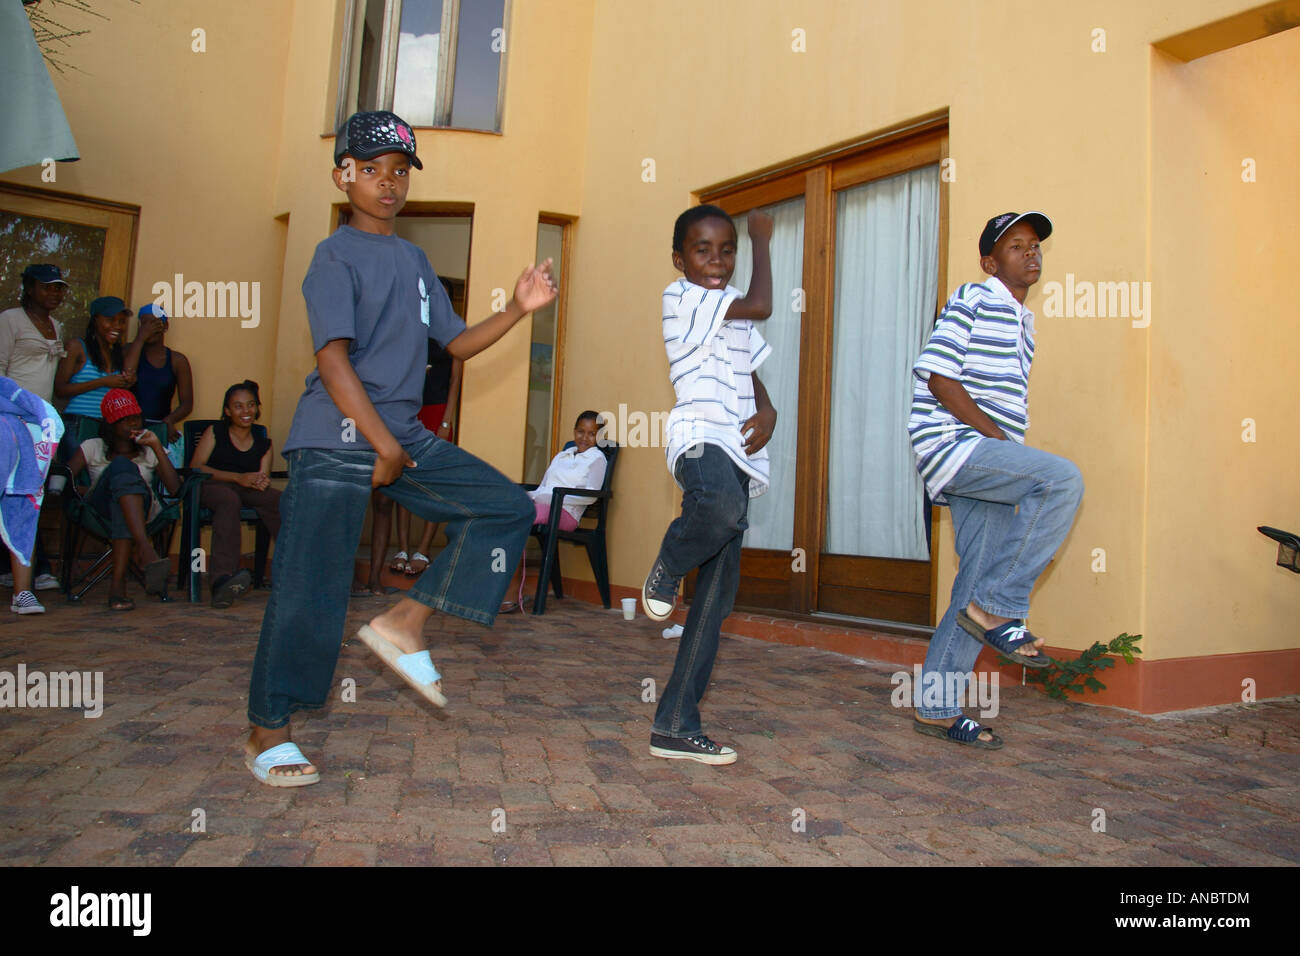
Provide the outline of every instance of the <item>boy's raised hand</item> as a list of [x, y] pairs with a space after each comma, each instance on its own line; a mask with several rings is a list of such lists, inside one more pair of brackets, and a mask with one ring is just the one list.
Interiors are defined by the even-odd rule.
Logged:
[[770, 240], [774, 232], [774, 219], [769, 215], [755, 208], [749, 212], [747, 219], [747, 227], [750, 238], [754, 240]]
[[552, 272], [552, 259], [548, 258], [539, 266], [531, 265], [525, 269], [517, 281], [514, 293], [514, 300], [524, 314], [543, 308], [555, 299], [558, 292], [558, 286]]

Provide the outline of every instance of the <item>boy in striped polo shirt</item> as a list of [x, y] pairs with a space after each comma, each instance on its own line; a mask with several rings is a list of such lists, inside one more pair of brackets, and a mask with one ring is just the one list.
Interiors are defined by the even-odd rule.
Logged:
[[650, 753], [655, 756], [720, 765], [736, 762], [736, 750], [713, 742], [702, 731], [698, 704], [706, 690], [718, 647], [721, 624], [731, 610], [739, 582], [741, 543], [747, 524], [748, 499], [766, 492], [769, 480], [767, 445], [778, 417], [756, 372], [772, 351], [750, 320], [767, 318], [771, 311], [772, 286], [769, 245], [774, 226], [772, 218], [756, 211], [749, 213], [748, 230], [753, 246], [753, 275], [747, 295], [728, 285], [735, 266], [737, 234], [730, 216], [717, 206], [701, 205], [684, 211], [675, 222], [672, 260], [685, 277], [670, 284], [663, 294], [663, 335], [677, 401], [668, 418], [667, 464], [683, 494], [682, 514], [671, 523], [643, 588], [643, 607], [652, 620], [665, 621], [674, 610], [680, 579], [698, 566], [697, 586], [668, 685], [661, 696], [652, 729]]
[[1029, 288], [1042, 274], [1041, 242], [1053, 232], [1050, 220], [1039, 212], [1001, 214], [988, 221], [979, 239], [980, 266], [990, 278], [982, 284], [964, 284], [950, 298], [914, 368], [913, 403], [908, 427], [919, 471], [934, 502], [951, 507], [959, 565], [948, 609], [933, 635], [923, 669], [922, 688], [944, 688], [942, 705], [917, 707], [916, 731], [991, 750], [1002, 746], [1002, 739], [961, 712], [962, 688], [985, 644], [1026, 666], [1043, 669], [1052, 663], [1039, 649], [1045, 643], [1025, 628], [1030, 590], [1069, 531], [1084, 488], [1078, 467], [1064, 458], [1023, 446], [1028, 424], [1027, 381], [1034, 352], [1034, 316], [1023, 304]]

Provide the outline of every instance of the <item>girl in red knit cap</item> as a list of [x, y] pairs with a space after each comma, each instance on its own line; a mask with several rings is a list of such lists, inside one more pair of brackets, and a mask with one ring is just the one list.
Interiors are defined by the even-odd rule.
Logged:
[[113, 554], [109, 607], [115, 611], [133, 610], [134, 602], [125, 594], [126, 573], [134, 546], [148, 594], [162, 594], [171, 563], [156, 552], [145, 531], [147, 524], [162, 508], [152, 492], [152, 483], [156, 471], [168, 491], [174, 494], [182, 484], [156, 434], [144, 427], [144, 418], [135, 395], [119, 388], [110, 390], [101, 401], [102, 426], [100, 436], [83, 442], [68, 464], [74, 476], [88, 467], [92, 485], [88, 493], [73, 483], [90, 507], [110, 523]]

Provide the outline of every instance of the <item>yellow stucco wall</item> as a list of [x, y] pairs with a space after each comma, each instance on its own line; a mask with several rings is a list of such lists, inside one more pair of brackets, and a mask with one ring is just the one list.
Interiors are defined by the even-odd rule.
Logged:
[[[474, 204], [467, 316], [476, 322], [533, 256], [539, 212], [576, 216], [567, 293], [561, 433], [583, 407], [660, 411], [672, 406], [658, 319], [661, 288], [674, 277], [668, 250], [672, 221], [699, 189], [946, 108], [956, 180], [950, 184], [947, 291], [980, 275], [974, 241], [987, 217], [1008, 209], [1040, 208], [1055, 220], [1042, 280], [1027, 303], [1038, 313], [1038, 349], [1031, 385], [1031, 444], [1074, 459], [1089, 487], [1073, 532], [1034, 596], [1033, 625], [1058, 646], [1076, 647], [1141, 630], [1148, 659], [1295, 646], [1296, 581], [1270, 564], [1269, 545], [1252, 527], [1300, 522], [1294, 432], [1285, 413], [1295, 377], [1296, 334], [1284, 311], [1298, 199], [1287, 165], [1295, 157], [1295, 31], [1182, 65], [1151, 49], [1153, 42], [1252, 7], [1246, 0], [1105, 0], [1069, 5], [1020, 1], [869, 4], [842, 0], [727, 0], [702, 8], [691, 0], [632, 6], [619, 0], [515, 0], [509, 29], [504, 135], [417, 129], [424, 170], [414, 175], [409, 201]], [[177, 320], [169, 342], [196, 360], [199, 415], [211, 415], [226, 384], [248, 375], [263, 383], [273, 438], [281, 445], [312, 359], [300, 284], [315, 246], [328, 232], [338, 194], [329, 178], [341, 0], [237, 0], [226, 5], [176, 0], [167, 4], [119, 4], [75, 47], [78, 72], [54, 76], [84, 159], [60, 168], [55, 189], [142, 206], [132, 304], [148, 301], [152, 283], [181, 271], [189, 278], [261, 282], [261, 327], [241, 330], [236, 319]], [[528, 372], [527, 325], [466, 367], [461, 443], [514, 478], [521, 473]], [[679, 502], [659, 448], [627, 448], [620, 459], [610, 533], [613, 582], [637, 587]], [[1044, 284], [1067, 276], [1090, 282], [1152, 282], [1152, 322], [1045, 315]], [[941, 611], [955, 570], [948, 518], [939, 527]], [[1242, 157], [1258, 159], [1259, 183], [1240, 183]], [[1241, 419], [1257, 420], [1258, 442], [1241, 443]], [[194, 27], [206, 29], [207, 53], [190, 52]], [[38, 168], [1, 177], [39, 187]], [[794, 29], [804, 30], [806, 53], [790, 49]], [[643, 182], [644, 159], [655, 160], [655, 182]], [[586, 575], [585, 561], [568, 560], [565, 573]], [[1094, 571], [1096, 549], [1105, 549], [1106, 572]], [[1097, 28], [1105, 31], [1105, 52], [1094, 52]]]
[[1300, 153], [1300, 30], [1295, 29], [1183, 64], [1157, 52], [1152, 54], [1152, 281], [1159, 308], [1150, 328], [1150, 454], [1148, 542], [1145, 558], [1150, 646], [1157, 656], [1213, 654], [1228, 649], [1295, 647], [1300, 633], [1300, 580], [1274, 563], [1277, 546], [1254, 530], [1263, 524], [1295, 531], [1300, 527], [1300, 430], [1296, 426], [1296, 383], [1300, 381], [1300, 329], [1293, 304], [1300, 211], [1294, 164]]
[[[135, 309], [153, 300], [155, 282], [173, 284], [176, 272], [188, 281], [260, 283], [260, 320], [257, 328], [244, 328], [239, 317], [175, 317], [166, 342], [189, 357], [195, 374], [195, 418], [216, 418], [225, 388], [247, 377], [260, 382], [264, 404], [275, 402], [272, 367], [283, 256], [282, 229], [270, 215], [285, 87], [284, 57], [291, 10], [287, 3], [236, 2], [217, 4], [195, 0], [169, 0], [164, 15], [157, 4], [105, 3], [96, 7], [108, 21], [63, 6], [56, 18], [71, 30], [86, 29], [90, 34], [70, 40], [65, 57], [76, 68], [52, 75], [80, 151], [80, 161], [57, 166], [55, 183], [42, 182], [38, 166], [0, 174], [5, 181], [140, 206], [137, 243], [130, 303]], [[76, 336], [85, 329], [85, 317], [59, 314]], [[203, 29], [206, 52], [194, 52], [194, 29]], [[247, 28], [255, 16], [258, 29]]]
[[[516, 278], [535, 256], [538, 214], [577, 215], [581, 198], [583, 145], [587, 134], [586, 103], [592, 7], [590, 0], [546, 0], [514, 3], [507, 38], [507, 83], [502, 135], [450, 130], [416, 129], [423, 170], [414, 172], [407, 202], [472, 203], [474, 207], [466, 317], [472, 323], [491, 313], [494, 289], [511, 296]], [[300, 285], [317, 243], [328, 234], [332, 204], [344, 199], [331, 182], [333, 138], [320, 135], [332, 127], [335, 76], [332, 57], [337, 40], [337, 21], [319, 15], [319, 3], [294, 3], [279, 175], [275, 190], [275, 213], [288, 215], [289, 227], [284, 288], [275, 380], [286, 400], [275, 409], [274, 432], [281, 440], [287, 433], [297, 396], [314, 363]], [[517, 480], [522, 474], [530, 330], [526, 319], [490, 350], [465, 365], [461, 422], [461, 445]]]
[[[1149, 173], [1151, 42], [1252, 6], [1234, 2], [1042, 4], [1023, 2], [894, 5], [766, 0], [716, 4], [710, 10], [716, 30], [698, 29], [697, 5], [684, 0], [655, 4], [653, 17], [631, 16], [617, 3], [596, 4], [586, 178], [571, 290], [565, 400], [600, 408], [666, 409], [672, 404], [657, 317], [660, 291], [674, 277], [668, 250], [672, 218], [691, 202], [691, 191], [946, 108], [957, 177], [949, 186], [948, 290], [979, 277], [976, 237], [986, 218], [1007, 209], [1038, 208], [1052, 216], [1058, 231], [1047, 243], [1044, 282], [1071, 274], [1091, 282], [1146, 281], [1152, 277], [1148, 236], [1153, 227]], [[1202, 607], [1196, 636], [1144, 607], [1149, 333], [1125, 319], [1046, 317], [1041, 282], [1027, 304], [1038, 313], [1038, 348], [1031, 384], [1031, 444], [1077, 461], [1089, 487], [1074, 530], [1035, 593], [1033, 623], [1055, 645], [1080, 648], [1124, 631], [1145, 633], [1148, 658], [1293, 646], [1294, 601], [1262, 605], [1250, 626], [1225, 639], [1215, 617]], [[613, 518], [611, 575], [617, 583], [638, 586], [678, 502], [660, 449], [627, 449], [620, 463]], [[939, 538], [941, 612], [956, 569], [946, 512]], [[1213, 589], [1212, 576], [1177, 582], [1177, 591]], [[1238, 573], [1269, 578], [1258, 555]], [[807, 53], [791, 51], [792, 30], [805, 30]], [[656, 183], [641, 181], [644, 158], [655, 159]], [[1178, 262], [1179, 275], [1203, 276], [1201, 263]], [[1297, 514], [1294, 489], [1279, 519]], [[1105, 52], [1093, 52], [1097, 28], [1105, 30]], [[1106, 571], [1096, 572], [1095, 549], [1105, 549]], [[1168, 328], [1175, 315], [1161, 305]]]

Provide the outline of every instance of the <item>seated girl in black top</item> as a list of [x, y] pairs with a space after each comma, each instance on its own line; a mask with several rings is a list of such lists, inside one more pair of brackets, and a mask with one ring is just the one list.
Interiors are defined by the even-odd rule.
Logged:
[[241, 535], [240, 508], [253, 507], [273, 538], [280, 528], [279, 491], [270, 487], [272, 444], [262, 428], [254, 431], [253, 424], [260, 416], [260, 402], [257, 383], [246, 380], [229, 388], [225, 394], [222, 420], [204, 431], [197, 444], [191, 464], [195, 471], [206, 472], [210, 477], [201, 484], [201, 504], [213, 512], [213, 532], [209, 568], [213, 607], [224, 608], [231, 606], [235, 598], [251, 587], [251, 576], [248, 570], [239, 568]]

